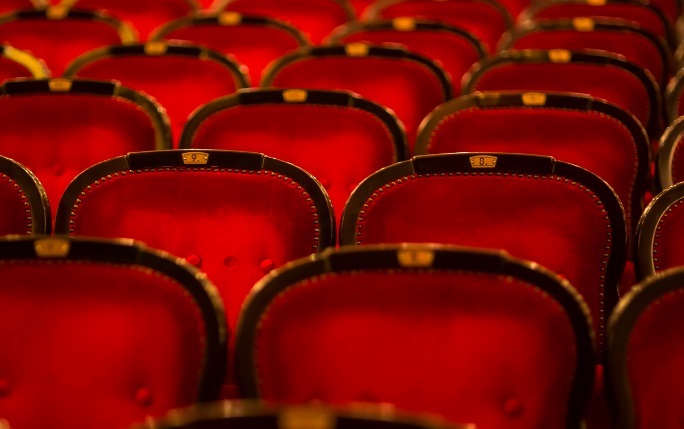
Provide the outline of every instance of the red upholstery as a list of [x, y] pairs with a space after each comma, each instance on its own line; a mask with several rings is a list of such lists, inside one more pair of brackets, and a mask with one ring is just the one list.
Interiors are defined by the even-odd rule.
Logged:
[[271, 302], [266, 312], [262, 314], [254, 343], [256, 375], [261, 399], [290, 403], [317, 401], [336, 403], [363, 402], [390, 402], [403, 410], [437, 413], [454, 422], [472, 422], [482, 429], [565, 427], [568, 399], [577, 357], [576, 340], [567, 315], [559, 304], [534, 286], [516, 279], [479, 272], [395, 270], [391, 272], [364, 271], [332, 273], [294, 283]]
[[611, 102], [633, 114], [649, 132], [657, 132], [652, 123], [659, 124], [659, 109], [653, 105], [649, 90], [637, 76], [626, 69], [599, 63], [520, 62], [510, 61], [486, 66], [465, 85], [471, 91], [504, 91], [508, 90], [523, 91], [558, 92], [569, 92], [585, 94]]
[[684, 252], [682, 252], [682, 238], [684, 238], [684, 202], [680, 199], [670, 205], [668, 210], [660, 219], [658, 223], [658, 231], [653, 242], [652, 253], [654, 260], [654, 267], [657, 272], [667, 269], [684, 265]]
[[[615, 117], [597, 110], [564, 109], [560, 106], [537, 108], [501, 105], [491, 108], [472, 108], [455, 111], [431, 126], [427, 153], [472, 152], [509, 152], [547, 155], [584, 168], [604, 179], [616, 192], [628, 213], [634, 204], [634, 225], [638, 220], [642, 210], [643, 192], [646, 180], [648, 160], [648, 144], [642, 133], [638, 142], [626, 124]], [[633, 223], [628, 218], [628, 231]], [[635, 186], [642, 190], [635, 194]], [[646, 156], [640, 160], [639, 153]], [[638, 178], [644, 183], [636, 184]]]
[[444, 101], [450, 98], [450, 94], [446, 94], [440, 77], [435, 71], [424, 64], [399, 58], [383, 57], [372, 55], [361, 57], [348, 57], [341, 55], [326, 57], [305, 57], [300, 60], [285, 65], [274, 71], [272, 86], [283, 88], [294, 87], [322, 89], [349, 90], [357, 93], [362, 96], [392, 109], [405, 125], [411, 151], [413, 146], [418, 125], [427, 114]]
[[107, 45], [120, 44], [122, 40], [118, 32], [117, 28], [106, 22], [92, 19], [67, 18], [63, 19], [47, 19], [43, 13], [42, 17], [24, 18], [0, 23], [0, 41], [8, 43], [19, 49], [31, 51], [34, 56], [44, 60], [55, 78], [60, 76], [69, 62], [85, 52]]
[[0, 13], [4, 13], [13, 12], [17, 10], [33, 8], [35, 7], [31, 0], [4, 0], [0, 6]]
[[208, 10], [211, 9], [215, 2], [215, 0], [197, 0], [197, 3], [201, 5], [202, 9]]
[[466, 29], [475, 35], [488, 47], [490, 52], [494, 52], [500, 38], [510, 25], [510, 18], [503, 9], [495, 3], [479, 0], [405, 0], [389, 4], [385, 7], [376, 11], [373, 17], [382, 18], [394, 18], [408, 16], [442, 21]]
[[650, 4], [662, 11], [664, 15], [668, 18], [672, 26], [675, 26], [681, 12], [681, 6], [678, 1], [674, 0], [653, 0]]
[[460, 83], [463, 76], [473, 64], [480, 60], [481, 54], [477, 46], [472, 39], [467, 38], [462, 34], [442, 30], [418, 29], [414, 31], [394, 30], [391, 27], [387, 29], [377, 29], [371, 28], [352, 33], [336, 40], [341, 43], [364, 42], [373, 44], [388, 43], [397, 43], [403, 45], [409, 50], [423, 55], [439, 62], [444, 69], [449, 75], [452, 81], [455, 93], [460, 93]]
[[[0, 84], [9, 79], [23, 77], [29, 78], [32, 77], [47, 77], [45, 76], [34, 76], [34, 73], [30, 70], [24, 65], [4, 55], [0, 57]], [[45, 71], [47, 75], [47, 70], [45, 70]]]
[[199, 125], [192, 138], [192, 148], [225, 149], [258, 152], [290, 162], [308, 171], [320, 181], [328, 192], [339, 220], [348, 197], [357, 185], [366, 177], [377, 170], [393, 163], [404, 155], [396, 152], [394, 138], [380, 118], [365, 110], [330, 105], [290, 103], [280, 104], [243, 105], [225, 109], [211, 115]]
[[195, 10], [192, 3], [188, 0], [146, 0], [143, 2], [136, 0], [66, 0], [71, 2], [74, 7], [79, 9], [96, 10], [104, 10], [116, 18], [130, 22], [134, 26], [138, 33], [141, 40], [146, 40], [148, 36], [153, 30], [161, 25], [176, 19], [186, 16]]
[[353, 19], [353, 10], [345, 8], [343, 2], [332, 0], [289, 0], [285, 2], [281, 0], [228, 0], [224, 10], [237, 12], [250, 15], [258, 15], [281, 19], [293, 25], [303, 32], [316, 45], [335, 28]]
[[200, 19], [193, 23], [189, 22], [185, 25], [170, 28], [158, 35], [157, 39], [162, 38], [168, 40], [174, 39], [189, 41], [195, 44], [206, 46], [225, 55], [232, 55], [241, 63], [248, 67], [252, 85], [257, 86], [262, 77], [262, 72], [270, 62], [303, 45], [303, 36], [298, 34], [295, 29], [268, 19], [258, 23], [244, 21], [235, 25], [222, 25], [215, 19]]
[[4, 208], [0, 212], [0, 235], [7, 235], [11, 234], [18, 235], [24, 235], [32, 233], [31, 209], [24, 190], [15, 181], [6, 171], [0, 174], [0, 206]]
[[544, 31], [536, 31], [524, 35], [514, 41], [510, 48], [515, 49], [566, 49], [571, 50], [594, 49], [602, 50], [624, 55], [629, 60], [650, 71], [661, 86], [668, 80], [664, 77], [670, 73], [666, 62], [654, 41], [637, 32], [629, 31], [616, 31], [595, 29], [594, 31], [577, 31], [570, 29], [560, 29], [556, 30], [548, 29]]
[[133, 151], [156, 149], [156, 130], [149, 115], [136, 104], [123, 98], [91, 94], [48, 93], [0, 96], [0, 153], [24, 164], [38, 176], [45, 188], [52, 205], [55, 209], [65, 188], [77, 174], [95, 163]]
[[203, 59], [196, 56], [174, 55], [128, 55], [95, 57], [77, 70], [72, 70], [74, 76], [97, 79], [116, 79], [124, 85], [152, 96], [166, 109], [170, 117], [174, 138], [178, 138], [185, 123], [191, 112], [205, 103], [221, 96], [235, 92], [242, 84], [235, 72], [224, 64], [210, 58]]
[[172, 408], [189, 405], [197, 400], [197, 377], [203, 365], [206, 336], [205, 325], [196, 304], [176, 281], [152, 271], [129, 266], [119, 266], [82, 262], [76, 263], [14, 260], [0, 265], [3, 284], [0, 290], [0, 339], [5, 346], [0, 358], [0, 415], [12, 428], [37, 429], [48, 427], [63, 429], [109, 428], [117, 429], [151, 416], [160, 416]]
[[356, 13], [357, 17], [361, 17], [366, 9], [373, 4], [376, 0], [349, 0], [349, 2], [353, 7]]

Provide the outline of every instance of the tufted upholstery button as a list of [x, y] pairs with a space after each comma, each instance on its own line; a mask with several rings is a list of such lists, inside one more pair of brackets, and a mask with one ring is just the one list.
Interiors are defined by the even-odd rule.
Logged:
[[59, 164], [55, 164], [52, 168], [52, 171], [55, 176], [61, 176], [63, 175], [65, 171], [63, 166]]
[[519, 399], [514, 397], [510, 397], [504, 401], [503, 408], [505, 414], [509, 417], [517, 417], [521, 415], [523, 411], [523, 406]]
[[270, 259], [265, 259], [261, 262], [260, 266], [263, 272], [267, 273], [271, 271], [275, 266], [274, 262]]
[[153, 401], [153, 397], [151, 391], [148, 389], [143, 387], [138, 389], [135, 394], [135, 400], [139, 405], [143, 407], [147, 407], [151, 405]]
[[191, 255], [186, 258], [186, 259], [189, 264], [193, 266], [198, 268], [201, 267], [202, 261], [201, 257], [198, 255]]
[[7, 396], [11, 391], [11, 385], [9, 381], [5, 378], [0, 378], [0, 397]]
[[226, 257], [225, 257], [223, 262], [225, 266], [229, 268], [233, 268], [237, 266], [237, 258], [233, 256], [228, 256]]

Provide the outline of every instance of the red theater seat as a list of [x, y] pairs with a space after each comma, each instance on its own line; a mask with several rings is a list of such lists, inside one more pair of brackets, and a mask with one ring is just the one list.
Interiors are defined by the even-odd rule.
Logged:
[[52, 226], [50, 208], [44, 188], [34, 174], [25, 167], [11, 159], [0, 155], [0, 205], [2, 209], [0, 213], [0, 236], [11, 235], [43, 234], [50, 233]]
[[681, 423], [681, 403], [684, 398], [684, 387], [681, 382], [681, 357], [684, 352], [683, 344], [680, 340], [684, 324], [684, 268], [668, 270], [647, 279], [625, 297], [611, 319], [609, 331], [609, 355], [607, 373], [608, 382], [606, 388], [611, 394], [611, 403], [616, 422], [615, 427], [636, 429], [657, 428], [677, 428]]
[[102, 241], [98, 240], [39, 237], [0, 240], [0, 275], [3, 280], [0, 289], [0, 340], [4, 346], [0, 358], [2, 397], [0, 401], [0, 418], [12, 428], [35, 429], [49, 428], [64, 429], [118, 429], [147, 418], [160, 416], [174, 408], [217, 399], [226, 359], [226, 330], [221, 303], [212, 284], [185, 262], [129, 241]]
[[672, 73], [672, 55], [664, 40], [628, 21], [602, 18], [593, 19], [589, 18], [575, 18], [571, 20], [552, 20], [537, 22], [528, 21], [502, 37], [498, 50], [515, 49], [561, 49], [574, 50], [597, 49], [623, 55], [628, 60], [651, 72], [660, 86], [664, 85], [669, 79]]
[[478, 429], [579, 428], [593, 377], [593, 339], [587, 306], [571, 285], [546, 269], [510, 257], [505, 253], [444, 246], [410, 244], [397, 246], [371, 246], [343, 248], [297, 262], [259, 281], [244, 309], [237, 335], [237, 367], [244, 396], [279, 403], [321, 402], [339, 404], [358, 402], [390, 403], [402, 410], [436, 413], [454, 422], [472, 422]]
[[166, 151], [133, 153], [94, 166], [77, 177], [66, 191], [56, 217], [56, 233], [72, 235], [133, 238], [186, 259], [206, 273], [217, 286], [225, 303], [230, 329], [234, 328], [244, 298], [256, 281], [274, 268], [334, 244], [334, 218], [326, 192], [309, 174], [294, 165], [255, 153], [204, 150], [198, 151]]
[[4, 0], [0, 5], [0, 14], [2, 14], [19, 10], [33, 8], [43, 8], [47, 5], [45, 0]]
[[195, 113], [186, 126], [181, 142], [181, 148], [223, 149], [259, 152], [294, 164], [306, 170], [319, 180], [327, 190], [339, 219], [347, 199], [356, 186], [366, 177], [377, 170], [398, 161], [406, 159], [408, 152], [405, 132], [395, 116], [377, 104], [347, 92], [261, 89], [257, 90], [244, 90], [235, 95], [219, 99], [206, 105]]
[[54, 79], [50, 80], [25, 80], [9, 81], [0, 87], [0, 153], [22, 163], [38, 176], [44, 186], [52, 206], [56, 208], [62, 194], [70, 181], [84, 169], [98, 162], [133, 151], [161, 149], [169, 149], [171, 143], [167, 117], [161, 112], [158, 104], [139, 93], [111, 82]]
[[656, 168], [656, 183], [657, 191], [661, 191], [675, 184], [684, 182], [684, 163], [682, 141], [684, 134], [684, 117], [680, 117], [674, 121], [664, 133], [660, 141], [660, 147], [657, 156], [655, 168]]
[[21, 77], [32, 78], [45, 78], [49, 77], [50, 73], [44, 62], [35, 57], [28, 52], [19, 50], [7, 44], [0, 44], [0, 83], [9, 79]]
[[352, 43], [361, 42], [373, 44], [381, 44], [386, 43], [399, 44], [409, 50], [425, 56], [438, 62], [449, 75], [453, 84], [455, 93], [459, 93], [461, 79], [471, 66], [487, 55], [486, 47], [475, 37], [469, 32], [454, 26], [436, 21], [417, 20], [409, 17], [363, 23], [355, 22], [339, 28], [328, 40], [329, 44]]
[[171, 21], [190, 15], [199, 9], [199, 5], [193, 0], [69, 0], [63, 0], [62, 5], [84, 10], [105, 11], [114, 17], [123, 21], [127, 21], [133, 25], [137, 31], [141, 40], [146, 40], [151, 32], [158, 27]]
[[466, 94], [478, 91], [512, 91], [569, 92], [585, 94], [611, 102], [633, 114], [646, 129], [651, 140], [656, 140], [660, 135], [662, 127], [661, 110], [661, 98], [658, 86], [650, 73], [621, 56], [606, 52], [569, 51], [562, 49], [550, 50], [519, 50], [505, 51], [486, 59], [475, 65], [464, 79], [462, 92]]
[[333, 408], [319, 404], [306, 406], [279, 406], [251, 401], [225, 401], [212, 404], [205, 404], [177, 410], [171, 412], [161, 419], [151, 419], [143, 424], [134, 426], [130, 429], [244, 429], [249, 428], [272, 429], [306, 429], [311, 424], [330, 424], [337, 429], [362, 429], [375, 428], [398, 429], [476, 429], [471, 425], [446, 425], [444, 421], [429, 416], [400, 413], [383, 405], [375, 406], [368, 404]]
[[70, 10], [61, 6], [55, 6], [47, 9], [37, 10], [23, 10], [10, 14], [0, 16], [0, 41], [10, 44], [16, 48], [29, 51], [35, 56], [45, 61], [53, 76], [61, 76], [67, 64], [80, 55], [94, 49], [109, 45], [125, 43], [133, 43], [137, 40], [137, 36], [130, 25], [98, 12], [75, 10]]
[[538, 21], [576, 18], [580, 17], [601, 18], [616, 18], [630, 21], [638, 25], [643, 29], [649, 31], [654, 35], [663, 38], [672, 48], [676, 47], [676, 38], [673, 28], [665, 14], [657, 7], [646, 2], [614, 0], [552, 0], [549, 2], [536, 4], [527, 9], [523, 15], [522, 20], [529, 19]]
[[405, 126], [411, 151], [419, 123], [433, 109], [452, 96], [451, 83], [443, 70], [428, 58], [397, 47], [383, 47], [357, 43], [339, 46], [303, 49], [288, 55], [272, 65], [262, 82], [263, 87], [322, 89], [341, 90], [350, 90], [393, 110]]
[[464, 29], [470, 32], [484, 43], [489, 53], [495, 51], [499, 39], [513, 24], [513, 19], [507, 10], [499, 3], [492, 0], [379, 0], [367, 9], [363, 20], [371, 22], [381, 19], [390, 19], [404, 17], [412, 17], [420, 19], [439, 21]]
[[248, 15], [257, 15], [280, 19], [289, 23], [300, 30], [315, 44], [319, 43], [335, 28], [355, 19], [354, 8], [345, 0], [217, 0], [217, 10], [223, 10]]
[[368, 8], [378, 0], [349, 0], [349, 2], [355, 11], [358, 20], [360, 19]]
[[629, 232], [635, 227], [643, 210], [643, 200], [649, 175], [649, 142], [644, 130], [632, 115], [616, 106], [587, 96], [564, 94], [526, 93], [477, 93], [447, 102], [428, 115], [422, 125], [417, 139], [416, 150], [417, 155], [456, 152], [509, 152], [547, 155], [584, 168], [604, 179], [615, 191], [628, 214], [627, 223]]
[[383, 169], [368, 177], [351, 196], [343, 213], [340, 238], [342, 245], [411, 242], [430, 242], [505, 249], [514, 256], [536, 262], [568, 279], [586, 300], [591, 312], [600, 352], [603, 348], [606, 318], [617, 301], [617, 285], [623, 270], [627, 253], [625, 215], [617, 195], [602, 179], [585, 169], [544, 156], [494, 153], [463, 153], [419, 156]]
[[308, 45], [308, 39], [296, 28], [284, 22], [270, 18], [255, 16], [245, 16], [232, 12], [225, 12], [214, 15], [197, 15], [180, 19], [169, 23], [159, 29], [151, 36], [151, 40], [183, 40], [208, 47], [225, 55], [232, 55], [241, 63], [248, 67], [252, 84], [257, 86], [262, 77], [262, 72], [269, 63], [281, 57], [289, 52]]
[[174, 140], [178, 139], [190, 113], [202, 105], [218, 97], [232, 93], [241, 88], [250, 86], [243, 66], [231, 59], [206, 48], [188, 44], [157, 42], [150, 42], [145, 44], [125, 46], [112, 46], [93, 51], [75, 60], [65, 72], [65, 76], [107, 80], [114, 79], [136, 90], [144, 92], [158, 100], [169, 114]]
[[637, 229], [637, 243], [635, 268], [637, 279], [641, 280], [667, 269], [684, 265], [684, 253], [682, 243], [684, 239], [684, 219], [683, 214], [684, 184], [678, 183], [657, 195], [646, 208]]

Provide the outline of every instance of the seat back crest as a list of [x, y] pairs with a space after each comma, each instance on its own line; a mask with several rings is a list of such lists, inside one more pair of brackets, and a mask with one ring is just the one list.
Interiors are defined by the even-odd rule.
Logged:
[[9, 158], [0, 155], [0, 205], [4, 208], [0, 213], [0, 236], [13, 235], [34, 235], [49, 234], [52, 230], [52, 220], [49, 203], [46, 192], [37, 177], [24, 166]]

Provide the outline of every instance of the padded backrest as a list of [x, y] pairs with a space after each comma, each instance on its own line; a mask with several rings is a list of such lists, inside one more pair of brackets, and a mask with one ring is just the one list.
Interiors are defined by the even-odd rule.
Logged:
[[655, 183], [657, 191], [661, 191], [675, 184], [684, 182], [684, 147], [681, 145], [684, 134], [684, 118], [678, 118], [666, 129], [661, 138], [655, 166]]
[[463, 152], [505, 152], [547, 155], [584, 168], [599, 176], [614, 189], [628, 214], [627, 225], [629, 232], [636, 225], [643, 210], [643, 199], [649, 175], [649, 142], [644, 130], [633, 116], [618, 107], [590, 97], [566, 94], [526, 93], [479, 93], [449, 101], [431, 113], [422, 124], [416, 148], [416, 154]]
[[476, 65], [464, 79], [463, 94], [479, 91], [517, 91], [568, 92], [585, 94], [609, 101], [633, 114], [642, 124], [652, 139], [656, 139], [660, 134], [661, 126], [661, 96], [657, 85], [651, 74], [635, 64], [619, 56], [605, 52], [588, 52], [554, 49], [550, 50], [535, 50], [505, 51], [482, 61]]
[[5, 13], [12, 12], [23, 9], [45, 7], [45, 1], [41, 0], [4, 0], [0, 6], [0, 13], [4, 14]]
[[597, 2], [593, 0], [554, 0], [544, 4], [538, 4], [529, 8], [524, 15], [524, 19], [533, 19], [537, 21], [583, 17], [600, 18], [617, 18], [632, 22], [655, 35], [664, 39], [674, 48], [676, 44], [673, 28], [665, 14], [659, 9], [651, 4], [634, 1], [604, 0]]
[[14, 428], [37, 429], [48, 427], [60, 429], [83, 429], [97, 427], [117, 429], [145, 419], [162, 415], [171, 409], [217, 398], [220, 381], [216, 377], [225, 371], [226, 337], [222, 305], [212, 284], [185, 262], [132, 243], [38, 237], [34, 239], [0, 239], [0, 274], [3, 280], [0, 289], [0, 339], [5, 346], [0, 357], [0, 418]]
[[354, 10], [346, 0], [289, 0], [285, 2], [278, 0], [218, 0], [218, 9], [248, 15], [257, 15], [280, 19], [289, 23], [301, 31], [315, 44], [319, 43], [335, 28], [355, 18]]
[[271, 18], [256, 16], [244, 16], [234, 12], [224, 12], [216, 15], [187, 17], [169, 23], [159, 29], [151, 36], [151, 40], [184, 40], [199, 45], [207, 46], [211, 49], [226, 55], [234, 56], [238, 61], [248, 67], [251, 81], [254, 86], [258, 85], [262, 77], [262, 72], [268, 64], [289, 52], [308, 45], [308, 40], [299, 30], [287, 23]]
[[374, 4], [376, 0], [349, 0], [349, 3], [353, 8], [357, 17], [357, 19], [361, 18], [366, 10], [367, 9]]
[[7, 44], [0, 44], [0, 83], [9, 79], [21, 77], [44, 78], [49, 77], [50, 73], [44, 62], [35, 57], [26, 51], [19, 50]]
[[684, 210], [682, 210], [684, 195], [684, 188], [681, 182], [661, 192], [653, 199], [645, 210], [637, 229], [637, 246], [635, 267], [637, 279], [643, 279], [658, 272], [671, 268], [684, 265], [684, 252], [681, 244], [684, 237]]
[[405, 125], [411, 151], [419, 123], [430, 111], [443, 102], [451, 98], [452, 91], [450, 81], [442, 69], [430, 60], [422, 56], [397, 47], [383, 47], [356, 43], [342, 46], [303, 49], [291, 54], [272, 64], [262, 83], [263, 87], [349, 90], [391, 109]]
[[674, 428], [680, 425], [682, 413], [679, 405], [684, 397], [684, 390], [681, 380], [681, 364], [684, 348], [680, 340], [684, 322], [684, 296], [682, 289], [684, 282], [684, 270], [679, 268], [667, 270], [646, 280], [625, 297], [611, 319], [609, 333], [609, 358], [607, 372], [609, 397], [617, 427], [628, 429], [647, 428]]
[[306, 170], [319, 180], [327, 191], [339, 220], [347, 199], [356, 186], [367, 176], [377, 170], [407, 157], [406, 135], [396, 116], [379, 105], [347, 92], [263, 89], [242, 91], [235, 95], [219, 99], [207, 105], [195, 113], [185, 129], [181, 142], [181, 148], [224, 149], [257, 152], [292, 163]]
[[34, 174], [24, 166], [7, 157], [0, 156], [0, 206], [4, 209], [0, 210], [0, 236], [11, 235], [44, 234], [51, 232], [52, 226], [50, 207], [44, 188]]
[[154, 29], [170, 21], [184, 17], [198, 10], [200, 6], [193, 0], [146, 0], [142, 2], [135, 0], [63, 0], [63, 5], [84, 10], [105, 11], [117, 19], [130, 22], [135, 28], [141, 40], [145, 40]]
[[152, 96], [166, 109], [170, 117], [173, 137], [177, 141], [188, 117], [193, 110], [214, 99], [234, 92], [238, 89], [248, 86], [248, 79], [242, 66], [233, 60], [217, 52], [198, 46], [175, 43], [151, 42], [143, 45], [113, 46], [94, 51], [83, 56], [71, 63], [65, 74], [66, 76], [120, 81], [124, 85]]
[[682, 95], [684, 88], [684, 71], [680, 70], [669, 82], [666, 89], [665, 100], [665, 106], [667, 119], [670, 124], [674, 122], [680, 116], [684, 115], [684, 98]]
[[587, 18], [576, 18], [571, 20], [550, 20], [537, 23], [529, 22], [522, 24], [513, 31], [506, 34], [499, 45], [499, 50], [512, 49], [556, 49], [579, 50], [594, 49], [607, 51], [622, 55], [628, 60], [651, 72], [660, 86], [664, 85], [670, 78], [672, 71], [672, 63], [671, 54], [663, 39], [659, 38], [628, 21], [600, 18], [595, 19]]
[[255, 288], [243, 312], [238, 332], [238, 371], [244, 395], [278, 403], [322, 402], [327, 403], [374, 402], [389, 403], [403, 410], [436, 413], [454, 422], [471, 422], [482, 429], [553, 427], [578, 428], [593, 374], [591, 322], [586, 305], [571, 286], [546, 270], [508, 257], [504, 252], [481, 252], [468, 248], [416, 245], [346, 248], [298, 262], [263, 279]]
[[403, 17], [411, 17], [439, 21], [462, 28], [470, 32], [483, 42], [489, 52], [494, 52], [500, 38], [512, 25], [513, 19], [509, 13], [500, 3], [488, 0], [379, 0], [368, 8], [364, 20], [371, 21], [379, 19], [389, 19]]
[[80, 55], [94, 49], [109, 45], [134, 42], [138, 39], [134, 31], [128, 24], [98, 12], [74, 10], [70, 11], [66, 8], [59, 6], [40, 10], [24, 10], [0, 17], [0, 41], [10, 44], [16, 48], [29, 51], [35, 56], [45, 61], [53, 76], [58, 77], [62, 75], [67, 64]]
[[591, 309], [600, 351], [604, 341], [605, 318], [617, 300], [617, 283], [625, 264], [626, 248], [626, 232], [623, 209], [615, 192], [599, 177], [579, 167], [543, 156], [495, 153], [463, 153], [419, 156], [376, 172], [364, 181], [350, 197], [343, 215], [340, 239], [342, 244], [365, 244], [411, 242], [431, 242], [504, 249], [514, 256], [536, 262], [568, 279], [584, 298]]
[[450, 77], [453, 84], [455, 93], [460, 93], [460, 84], [462, 77], [472, 65], [486, 56], [486, 48], [479, 40], [466, 30], [436, 21], [423, 21], [408, 17], [391, 20], [382, 20], [369, 23], [360, 23], [356, 22], [339, 28], [328, 40], [330, 44], [363, 42], [373, 44], [381, 44], [386, 43], [399, 44], [411, 51], [418, 53], [438, 62]]
[[55, 79], [51, 80], [20, 80], [7, 82], [0, 87], [0, 153], [26, 165], [41, 181], [55, 210], [63, 192], [74, 177], [86, 168], [98, 162], [133, 151], [161, 149], [169, 149], [171, 144], [168, 120], [157, 103], [141, 94], [112, 82]]

